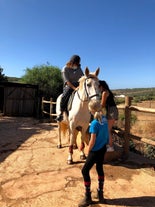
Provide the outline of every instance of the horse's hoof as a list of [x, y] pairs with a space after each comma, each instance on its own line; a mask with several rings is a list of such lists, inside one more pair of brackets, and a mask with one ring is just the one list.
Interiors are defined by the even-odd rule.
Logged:
[[84, 155], [80, 155], [80, 159], [83, 160], [87, 159], [86, 158], [86, 156]]
[[72, 163], [73, 165], [73, 161], [71, 160], [67, 160], [67, 164], [71, 165]]
[[58, 145], [57, 146], [58, 149], [62, 148], [62, 145], [60, 144]]

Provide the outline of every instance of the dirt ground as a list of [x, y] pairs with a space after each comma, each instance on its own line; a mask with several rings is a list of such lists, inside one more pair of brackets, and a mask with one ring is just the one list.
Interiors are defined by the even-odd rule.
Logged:
[[[63, 147], [60, 149], [57, 148], [57, 126], [50, 123], [42, 123], [38, 120], [30, 118], [0, 117], [0, 207], [73, 207], [77, 207], [79, 202], [83, 197], [84, 191], [83, 180], [81, 175], [81, 171], [84, 161], [80, 161], [78, 149], [74, 150], [74, 164], [70, 165], [66, 163], [68, 152], [68, 146], [67, 139], [63, 139]], [[105, 176], [104, 195], [108, 204], [100, 204], [94, 197], [96, 192], [97, 184], [97, 179], [95, 167], [91, 170], [92, 186], [91, 184], [92, 196], [94, 202], [91, 206], [97, 207], [106, 206], [139, 206], [155, 207], [155, 160], [149, 160], [133, 153], [129, 153], [128, 159], [124, 161], [120, 160], [116, 160], [112, 162], [105, 162], [104, 166]]]

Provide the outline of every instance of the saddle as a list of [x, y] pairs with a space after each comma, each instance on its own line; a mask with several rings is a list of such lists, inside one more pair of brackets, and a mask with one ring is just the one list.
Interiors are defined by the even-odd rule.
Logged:
[[74, 97], [76, 91], [73, 91], [69, 99], [67, 106], [67, 110], [70, 111], [72, 107], [72, 104]]

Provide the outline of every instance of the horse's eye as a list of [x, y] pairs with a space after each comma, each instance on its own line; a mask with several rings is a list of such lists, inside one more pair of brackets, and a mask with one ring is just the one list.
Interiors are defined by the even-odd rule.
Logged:
[[90, 87], [91, 87], [91, 82], [89, 78], [87, 81], [87, 86]]
[[91, 87], [91, 83], [88, 83], [87, 86], [90, 87]]

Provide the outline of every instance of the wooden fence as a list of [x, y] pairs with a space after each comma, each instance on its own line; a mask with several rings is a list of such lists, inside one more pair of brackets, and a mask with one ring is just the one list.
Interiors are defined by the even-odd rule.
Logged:
[[155, 109], [149, 108], [140, 107], [131, 105], [132, 99], [132, 97], [127, 97], [129, 96], [125, 97], [125, 106], [121, 107], [122, 106], [117, 106], [119, 110], [120, 109], [124, 109], [125, 119], [125, 124], [124, 131], [118, 130], [114, 130], [114, 133], [118, 135], [120, 137], [124, 138], [124, 147], [123, 147], [125, 154], [128, 154], [129, 150], [129, 140], [131, 139], [135, 140], [134, 139], [145, 143], [151, 145], [155, 146], [155, 141], [142, 137], [136, 136], [130, 133], [131, 125], [131, 113], [132, 111], [143, 112], [148, 113], [155, 114]]
[[[42, 118], [44, 115], [45, 114], [49, 115], [50, 119], [50, 121], [53, 121], [53, 117], [57, 116], [57, 114], [53, 112], [54, 110], [53, 104], [54, 105], [56, 105], [56, 102], [53, 102], [52, 98], [51, 97], [49, 101], [45, 100], [44, 96], [43, 98], [42, 96], [42, 102], [41, 106], [42, 112]], [[50, 112], [46, 111], [45, 107], [48, 103], [49, 107], [49, 111]]]
[[[125, 125], [124, 130], [116, 129], [113, 130], [114, 133], [119, 137], [123, 138], [124, 140], [124, 144], [123, 149], [125, 154], [128, 155], [129, 149], [129, 140], [131, 139], [135, 139], [139, 141], [146, 142], [144, 143], [149, 144], [155, 146], [155, 141], [141, 137], [136, 136], [131, 134], [130, 132], [131, 126], [131, 112], [134, 111], [143, 112], [148, 113], [155, 114], [155, 109], [149, 108], [138, 107], [136, 106], [131, 105], [132, 99], [132, 97], [125, 96], [125, 105], [123, 106], [118, 106], [117, 105], [118, 109], [122, 110], [122, 109], [124, 110], [125, 118]], [[55, 113], [53, 113], [53, 105], [57, 103], [55, 102], [53, 102], [51, 97], [50, 101], [46, 101], [43, 97], [42, 100], [42, 114], [47, 114], [50, 116], [50, 120], [53, 121], [53, 117], [57, 116], [57, 114]], [[50, 104], [50, 110], [49, 112], [45, 111], [45, 104]]]

